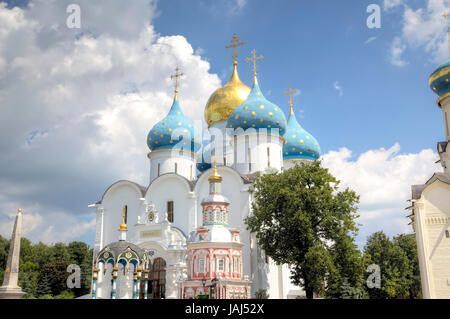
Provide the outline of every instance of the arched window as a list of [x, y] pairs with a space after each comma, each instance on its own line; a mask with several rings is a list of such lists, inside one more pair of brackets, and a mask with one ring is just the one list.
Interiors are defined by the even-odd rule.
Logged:
[[158, 163], [158, 171], [157, 174], [159, 178], [160, 175], [160, 163]]
[[218, 272], [223, 272], [224, 270], [224, 259], [219, 259], [218, 262]]
[[178, 169], [177, 171], [178, 166], [176, 162], [175, 164], [175, 174], [177, 174], [177, 173]]
[[271, 148], [267, 147], [267, 151], [268, 165], [269, 169], [271, 167], [270, 158], [270, 149]]
[[124, 219], [126, 225], [127, 223], [128, 208], [128, 207], [126, 204], [124, 207]]
[[199, 260], [199, 264], [198, 271], [200, 273], [204, 273], [205, 271], [205, 260], [204, 258], [200, 258]]
[[168, 221], [172, 223], [174, 222], [174, 202], [172, 201], [168, 201], [167, 204], [167, 209]]
[[449, 230], [446, 230], [445, 232], [446, 238], [450, 238], [450, 235]]
[[449, 124], [448, 119], [447, 112], [445, 112], [445, 118], [446, 134], [449, 135]]
[[251, 150], [252, 149], [248, 148], [248, 169], [250, 173], [252, 169], [251, 160]]

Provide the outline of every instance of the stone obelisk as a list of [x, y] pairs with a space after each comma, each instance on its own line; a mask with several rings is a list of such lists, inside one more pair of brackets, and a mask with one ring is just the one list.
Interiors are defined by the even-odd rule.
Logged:
[[18, 209], [11, 240], [10, 247], [4, 279], [3, 285], [0, 288], [0, 299], [19, 299], [25, 294], [18, 285], [19, 262], [20, 250], [21, 233], [22, 219], [22, 213], [21, 209]]

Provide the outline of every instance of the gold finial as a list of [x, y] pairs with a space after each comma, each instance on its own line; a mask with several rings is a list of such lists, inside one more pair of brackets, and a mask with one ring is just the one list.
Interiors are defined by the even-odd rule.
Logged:
[[22, 213], [22, 209], [19, 208], [17, 211], [18, 213]]
[[446, 13], [442, 16], [447, 20], [447, 31], [448, 39], [449, 53], [449, 57], [450, 55], [450, 20], [448, 18], [450, 15], [450, 13]]
[[292, 95], [297, 93], [300, 92], [296, 89], [292, 90], [292, 85], [289, 85], [289, 90], [288, 92], [284, 92], [284, 95], [289, 95], [290, 97], [289, 101], [290, 107], [290, 113], [291, 115], [294, 114], [293, 109], [293, 102]]
[[178, 78], [185, 75], [183, 73], [179, 73], [180, 69], [179, 71], [178, 65], [175, 70], [177, 70], [176, 71], [175, 75], [171, 75], [170, 78], [172, 81], [175, 77], [175, 95], [174, 100], [176, 100], [179, 98], [177, 97], [178, 91]]
[[209, 180], [214, 180], [221, 179], [221, 177], [218, 172], [217, 169], [216, 163], [216, 159], [214, 155], [213, 173], [209, 178]]
[[231, 41], [230, 41], [232, 44], [226, 46], [225, 48], [234, 48], [234, 52], [232, 56], [234, 60], [234, 65], [238, 64], [237, 63], [237, 59], [238, 55], [237, 52], [237, 48], [238, 46], [242, 46], [246, 43], [242, 41], [242, 42], [239, 43], [240, 39], [238, 38], [236, 34], [234, 34]]
[[127, 231], [127, 226], [125, 222], [125, 208], [123, 208], [122, 222], [119, 227], [119, 231]]
[[256, 76], [257, 76], [256, 67], [256, 61], [259, 60], [263, 59], [263, 56], [256, 57], [256, 51], [254, 48], [252, 52], [253, 56], [250, 58], [246, 58], [247, 63], [248, 62], [253, 61], [253, 68], [254, 76], [254, 80], [257, 81]]

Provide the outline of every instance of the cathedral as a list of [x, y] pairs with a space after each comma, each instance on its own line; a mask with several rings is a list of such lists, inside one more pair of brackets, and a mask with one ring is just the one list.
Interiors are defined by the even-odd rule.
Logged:
[[439, 96], [437, 103], [442, 112], [445, 135], [445, 140], [437, 143], [437, 150], [440, 158], [439, 162], [442, 166], [444, 172], [436, 172], [425, 184], [412, 186], [412, 205], [407, 208], [411, 210], [410, 218], [416, 234], [423, 298], [428, 299], [450, 299], [450, 180], [450, 63], [450, 59], [434, 70], [429, 79], [430, 88]]
[[270, 298], [283, 299], [304, 296], [304, 291], [290, 282], [290, 270], [288, 265], [276, 265], [258, 246], [255, 235], [246, 230], [245, 218], [252, 214], [252, 197], [250, 189], [257, 173], [279, 171], [320, 158], [320, 147], [316, 139], [299, 124], [293, 111], [292, 94], [297, 91], [290, 89], [290, 113], [287, 119], [280, 107], [265, 98], [258, 82], [255, 63], [263, 57], [257, 57], [255, 49], [247, 60], [253, 63], [253, 85], [249, 88], [238, 77], [237, 47], [243, 44], [235, 35], [227, 48], [233, 48], [233, 71], [229, 81], [211, 95], [205, 107], [204, 115], [211, 139], [202, 142], [202, 134], [183, 114], [182, 99], [178, 97], [178, 81], [183, 74], [178, 69], [171, 78], [176, 81], [173, 103], [168, 114], [150, 129], [147, 137], [148, 157], [150, 163], [149, 184], [144, 186], [131, 181], [121, 180], [111, 185], [96, 204], [96, 229], [93, 266], [92, 298], [117, 299], [246, 299], [254, 297], [256, 292], [265, 290]]

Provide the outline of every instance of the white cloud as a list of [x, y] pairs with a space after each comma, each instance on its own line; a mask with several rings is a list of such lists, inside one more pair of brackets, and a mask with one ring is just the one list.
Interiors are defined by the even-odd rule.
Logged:
[[378, 38], [376, 37], [371, 37], [367, 39], [364, 44], [368, 44], [376, 40]]
[[[402, 24], [401, 33], [394, 38], [391, 48], [391, 55], [393, 64], [399, 66], [404, 66], [404, 61], [400, 59], [400, 55], [408, 48], [420, 48], [430, 55], [432, 63], [441, 63], [447, 59], [449, 54], [448, 50], [447, 29], [447, 24], [445, 20], [442, 16], [444, 12], [448, 12], [450, 8], [450, 1], [446, 0], [427, 0], [427, 4], [424, 8], [413, 9], [406, 4], [406, 2], [399, 0], [385, 0], [384, 7], [387, 10], [401, 5], [402, 11]], [[394, 59], [397, 55], [398, 59]]]
[[392, 9], [402, 5], [404, 4], [404, 0], [384, 0], [383, 3], [383, 7], [385, 11], [388, 11]]
[[404, 208], [408, 206], [407, 200], [411, 197], [411, 185], [424, 183], [437, 171], [441, 171], [440, 165], [435, 163], [438, 158], [438, 154], [429, 149], [424, 150], [416, 154], [401, 154], [399, 143], [388, 149], [382, 148], [368, 151], [354, 158], [352, 151], [346, 148], [342, 148], [337, 151], [331, 151], [323, 156], [323, 165], [329, 169], [331, 173], [341, 181], [341, 188], [348, 187], [360, 195], [359, 223], [363, 225], [360, 229], [359, 243], [364, 243], [367, 236], [376, 231], [382, 230], [392, 236], [405, 232], [411, 232], [412, 228], [408, 226], [409, 220], [405, 217], [409, 214]]
[[120, 0], [96, 1], [77, 1], [81, 8], [82, 30], [70, 30], [65, 27], [66, 14], [65, 8], [71, 1], [31, 0], [29, 7], [8, 9], [5, 3], [0, 3], [0, 105], [2, 115], [0, 119], [0, 172], [0, 235], [10, 237], [14, 213], [17, 207], [24, 208], [24, 229], [36, 224], [23, 233], [35, 241], [69, 241], [92, 232], [94, 210], [86, 206], [97, 201], [108, 186], [118, 179], [130, 179], [146, 184], [148, 175], [146, 136], [151, 127], [169, 111], [173, 96], [173, 84], [169, 78], [177, 64], [186, 76], [181, 80], [180, 101], [186, 116], [197, 123], [203, 123], [203, 109], [208, 97], [222, 83], [217, 75], [209, 73], [210, 65], [192, 47], [183, 36], [161, 36], [152, 28], [151, 21], [155, 14], [154, 1], [138, 0], [125, 4]]
[[402, 67], [408, 64], [402, 57], [403, 52], [405, 51], [406, 47], [402, 42], [402, 40], [398, 37], [396, 37], [392, 43], [391, 45], [390, 54], [390, 60], [393, 65], [400, 67]]
[[338, 92], [339, 96], [343, 96], [343, 89], [341, 85], [338, 81], [335, 81], [333, 84], [333, 86], [337, 92]]

